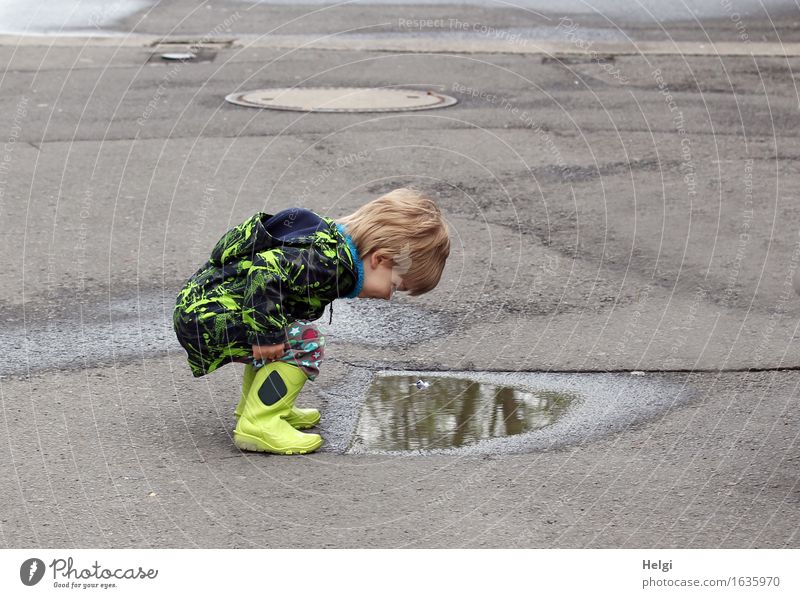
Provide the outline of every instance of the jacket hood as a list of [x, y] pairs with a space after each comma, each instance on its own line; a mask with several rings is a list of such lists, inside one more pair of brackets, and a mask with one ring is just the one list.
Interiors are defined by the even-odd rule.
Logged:
[[349, 270], [355, 280], [360, 280], [357, 266], [358, 254], [352, 255], [354, 248], [348, 246], [347, 238], [331, 218], [323, 218], [309, 210], [301, 208], [292, 208], [273, 214], [258, 212], [242, 224], [227, 232], [218, 242], [212, 251], [210, 259], [211, 263], [218, 267], [244, 259], [252, 259], [255, 253], [286, 246], [306, 246], [327, 244], [334, 246], [337, 262]]

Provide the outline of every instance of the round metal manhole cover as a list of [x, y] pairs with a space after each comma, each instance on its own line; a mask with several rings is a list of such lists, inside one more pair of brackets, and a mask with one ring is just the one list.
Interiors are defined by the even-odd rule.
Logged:
[[315, 87], [317, 88], [277, 88], [235, 93], [228, 95], [225, 99], [230, 103], [250, 107], [309, 112], [387, 112], [429, 109], [446, 107], [458, 103], [455, 98], [430, 91], [395, 88]]

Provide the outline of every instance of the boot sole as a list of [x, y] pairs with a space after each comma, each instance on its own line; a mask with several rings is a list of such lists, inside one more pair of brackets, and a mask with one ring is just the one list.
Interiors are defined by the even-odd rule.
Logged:
[[321, 439], [311, 447], [299, 448], [299, 447], [276, 449], [262, 440], [246, 434], [234, 433], [234, 445], [241, 450], [253, 452], [263, 452], [288, 455], [297, 454], [304, 454], [315, 451], [323, 444], [324, 440]]

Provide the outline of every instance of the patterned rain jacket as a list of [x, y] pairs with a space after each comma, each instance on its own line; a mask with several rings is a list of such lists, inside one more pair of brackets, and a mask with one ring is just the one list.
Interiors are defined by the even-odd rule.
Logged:
[[209, 373], [226, 363], [251, 356], [251, 344], [270, 345], [286, 341], [286, 327], [295, 320], [315, 320], [322, 316], [324, 307], [339, 297], [357, 297], [363, 283], [363, 267], [351, 238], [332, 219], [321, 217], [309, 210], [294, 208], [272, 215], [260, 212], [226, 233], [216, 244], [209, 260], [188, 281], [177, 297], [173, 321], [178, 340], [187, 352], [189, 364], [195, 378]]

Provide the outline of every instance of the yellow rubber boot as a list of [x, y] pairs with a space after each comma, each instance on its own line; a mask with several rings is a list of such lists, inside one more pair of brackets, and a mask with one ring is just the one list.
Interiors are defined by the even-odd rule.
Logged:
[[[320, 413], [317, 409], [292, 407], [289, 415], [285, 418], [288, 423], [297, 429], [306, 429], [315, 426], [320, 420]], [[250, 364], [245, 364], [242, 383], [242, 391], [240, 399], [235, 410], [235, 416], [237, 421], [241, 416], [246, 396], [249, 390], [256, 372], [256, 369]]]
[[317, 434], [309, 434], [298, 431], [286, 421], [296, 398], [307, 378], [304, 372], [294, 365], [279, 361], [270, 363], [257, 370], [243, 404], [241, 414], [234, 432], [234, 444], [242, 450], [283, 454], [302, 454], [314, 451], [322, 445], [323, 439]]
[[246, 397], [252, 384], [256, 371], [252, 364], [244, 364], [244, 369], [242, 383], [242, 389], [240, 399], [235, 409], [235, 416], [237, 420], [241, 417]]
[[316, 425], [320, 420], [320, 413], [317, 409], [309, 408], [301, 408], [293, 407], [285, 420], [296, 429], [300, 430], [310, 428]]

